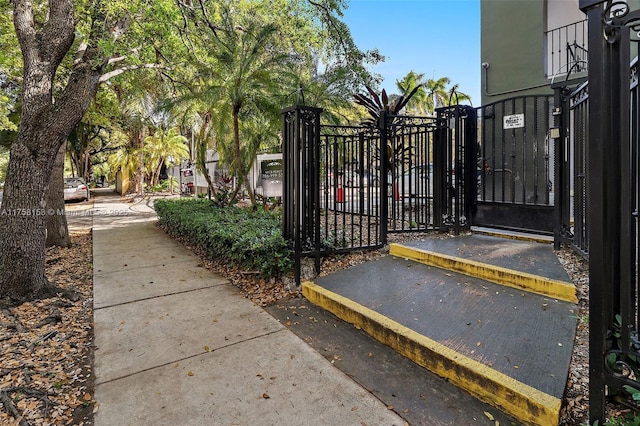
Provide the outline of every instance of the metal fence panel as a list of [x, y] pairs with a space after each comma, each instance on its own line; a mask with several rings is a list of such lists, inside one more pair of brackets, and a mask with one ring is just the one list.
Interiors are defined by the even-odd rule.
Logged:
[[478, 185], [477, 202], [472, 223], [478, 225], [546, 233], [552, 233], [554, 226], [553, 208], [555, 199], [554, 184], [554, 139], [549, 137], [549, 131], [553, 118], [554, 101], [551, 95], [512, 97], [479, 108], [479, 130]]
[[283, 110], [283, 132], [284, 152], [283, 235], [291, 243], [295, 257], [296, 281], [300, 283], [301, 257], [314, 257], [318, 270], [320, 257], [326, 254], [379, 248], [386, 244], [388, 234], [396, 232], [427, 232], [452, 228], [456, 233], [468, 226], [469, 209], [476, 191], [475, 170], [475, 108], [461, 106], [438, 109], [438, 117], [413, 117], [382, 114], [379, 127], [361, 126], [320, 126], [320, 109], [299, 106]]

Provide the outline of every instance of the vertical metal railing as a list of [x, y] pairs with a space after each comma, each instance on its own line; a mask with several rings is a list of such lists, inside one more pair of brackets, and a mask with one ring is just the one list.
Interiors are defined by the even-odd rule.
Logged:
[[472, 217], [473, 225], [547, 234], [554, 233], [554, 207], [556, 198], [554, 169], [555, 165], [554, 148], [555, 140], [549, 135], [553, 122], [554, 100], [552, 95], [527, 95], [502, 100], [478, 108], [478, 155], [476, 167], [477, 171], [477, 201]]
[[[568, 152], [572, 159], [572, 191], [569, 195], [572, 199], [571, 217], [573, 222], [572, 230], [573, 238], [573, 245], [583, 256], [588, 258], [589, 250], [589, 223], [587, 219], [587, 179], [588, 173], [587, 152], [589, 112], [588, 84], [584, 84], [570, 94], [569, 101], [571, 137], [572, 150]], [[570, 226], [571, 222], [565, 225]]]
[[635, 28], [640, 19], [640, 10], [632, 11], [627, 3], [596, 0], [580, 0], [580, 8], [588, 15], [589, 71], [589, 92], [586, 157], [587, 207], [589, 262], [590, 353], [589, 360], [590, 375], [589, 379], [590, 421], [602, 424], [605, 419], [605, 395], [627, 396], [630, 400], [629, 389], [640, 390], [638, 379], [640, 375], [640, 344], [638, 340], [638, 279], [636, 267], [638, 246], [636, 216], [638, 202], [636, 165], [638, 120], [637, 97], [637, 72], [630, 72], [630, 26]]
[[587, 33], [587, 21], [584, 20], [544, 32], [546, 52], [546, 62], [545, 77], [550, 79], [562, 75], [581, 73], [587, 71], [587, 56], [588, 52]]
[[322, 242], [321, 251], [338, 253], [352, 250], [378, 248], [382, 246], [382, 228], [380, 200], [381, 183], [379, 166], [380, 144], [380, 134], [376, 129], [350, 126], [328, 126], [322, 126], [319, 143], [320, 155], [320, 194], [321, 226], [320, 233]]
[[[480, 144], [480, 157], [482, 173], [480, 181], [479, 200], [494, 203], [511, 203], [535, 205], [553, 205], [553, 169], [551, 153], [553, 151], [548, 134], [551, 123], [554, 97], [545, 95], [518, 97], [500, 101], [481, 107], [482, 126]], [[510, 119], [514, 124], [508, 124]]]
[[379, 248], [386, 244], [388, 233], [409, 232], [427, 232], [450, 228], [457, 232], [469, 226], [469, 212], [476, 194], [475, 166], [476, 122], [474, 109], [465, 105], [438, 109], [438, 117], [412, 117], [381, 114], [379, 126], [320, 126], [320, 109], [297, 106], [283, 110], [284, 177], [283, 200], [283, 235], [291, 244], [294, 256], [296, 282], [300, 282], [301, 258], [314, 257], [317, 271], [322, 255]]

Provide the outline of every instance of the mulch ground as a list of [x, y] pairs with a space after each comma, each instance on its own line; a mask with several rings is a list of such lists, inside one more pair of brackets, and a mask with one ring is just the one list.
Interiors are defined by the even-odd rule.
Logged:
[[92, 364], [93, 356], [92, 235], [90, 231], [71, 233], [72, 244], [71, 248], [52, 248], [47, 251], [46, 270], [49, 281], [64, 289], [76, 290], [72, 301], [61, 294], [56, 297], [25, 303], [16, 307], [1, 307], [0, 315], [0, 425], [92, 425], [94, 404]]

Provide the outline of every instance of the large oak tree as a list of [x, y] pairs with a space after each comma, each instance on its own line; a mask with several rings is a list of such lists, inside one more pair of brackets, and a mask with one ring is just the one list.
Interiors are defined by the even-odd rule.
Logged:
[[[45, 216], [57, 213], [46, 198], [57, 153], [81, 120], [94, 99], [100, 84], [132, 69], [159, 68], [158, 62], [173, 64], [164, 71], [175, 76], [170, 81], [179, 86], [175, 75], [178, 70], [189, 70], [193, 64], [182, 62], [179, 58], [210, 63], [202, 57], [210, 57], [221, 82], [232, 73], [222, 65], [238, 58], [221, 58], [215, 55], [225, 52], [218, 43], [203, 45], [197, 37], [208, 31], [220, 42], [227, 43], [231, 36], [247, 37], [249, 25], [226, 32], [219, 11], [208, 16], [209, 7], [216, 4], [230, 4], [234, 12], [270, 10], [274, 18], [286, 15], [274, 12], [273, 7], [296, 11], [291, 16], [302, 16], [314, 25], [294, 25], [287, 18], [280, 25], [266, 14], [246, 13], [257, 20], [256, 28], [263, 29], [278, 26], [283, 37], [272, 37], [268, 43], [258, 44], [279, 54], [283, 49], [299, 62], [298, 73], [303, 73], [309, 62], [320, 59], [326, 68], [324, 74], [316, 71], [300, 78], [300, 84], [320, 81], [324, 75], [335, 75], [341, 78], [326, 79], [333, 84], [323, 84], [324, 92], [338, 96], [344, 91], [371, 79], [365, 65], [382, 59], [377, 52], [360, 52], [355, 46], [347, 28], [338, 18], [345, 5], [345, 0], [285, 0], [254, 2], [233, 1], [177, 0], [14, 0], [0, 0], [0, 11], [11, 10], [23, 62], [20, 83], [20, 117], [18, 131], [11, 145], [11, 153], [0, 216], [0, 298], [9, 298], [17, 302], [50, 294], [52, 290], [45, 277]], [[7, 80], [2, 77], [4, 63], [0, 54], [0, 80]], [[286, 93], [271, 93], [275, 98], [286, 99]], [[192, 55], [180, 55], [181, 49], [188, 49]], [[0, 46], [5, 45], [4, 32], [0, 37]], [[312, 34], [314, 43], [302, 33]], [[245, 173], [244, 161], [238, 169]], [[122, 87], [121, 81], [111, 87]], [[227, 49], [232, 56], [238, 52]], [[241, 158], [236, 149], [235, 159]]]
[[[17, 302], [47, 295], [54, 291], [45, 278], [45, 215], [57, 213], [47, 203], [48, 186], [56, 155], [91, 104], [100, 83], [131, 69], [154, 66], [141, 61], [140, 48], [125, 51], [127, 46], [120, 41], [143, 9], [136, 7], [135, 1], [130, 1], [125, 5], [115, 1], [91, 0], [87, 1], [59, 0], [13, 0], [13, 21], [23, 60], [20, 125], [16, 137], [12, 144], [0, 215], [0, 248], [0, 296]], [[82, 28], [76, 23], [76, 13], [82, 13]], [[67, 69], [59, 70], [66, 56]], [[77, 33], [82, 35], [81, 41], [76, 41]], [[60, 73], [67, 80], [60, 83]], [[56, 83], [63, 88], [59, 91], [55, 90]]]

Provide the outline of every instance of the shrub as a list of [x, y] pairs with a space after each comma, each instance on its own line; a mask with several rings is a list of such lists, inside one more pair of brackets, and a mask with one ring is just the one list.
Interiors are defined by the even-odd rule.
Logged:
[[225, 207], [216, 207], [215, 203], [208, 200], [187, 198], [189, 199], [174, 199], [156, 200], [154, 205], [159, 218], [160, 225], [173, 235], [185, 238], [192, 244], [198, 247], [211, 259], [223, 259], [240, 268], [258, 272], [266, 279], [286, 274], [291, 271], [293, 263], [291, 253], [281, 233], [281, 218], [275, 213], [262, 210], [253, 211], [249, 209], [229, 206]]

